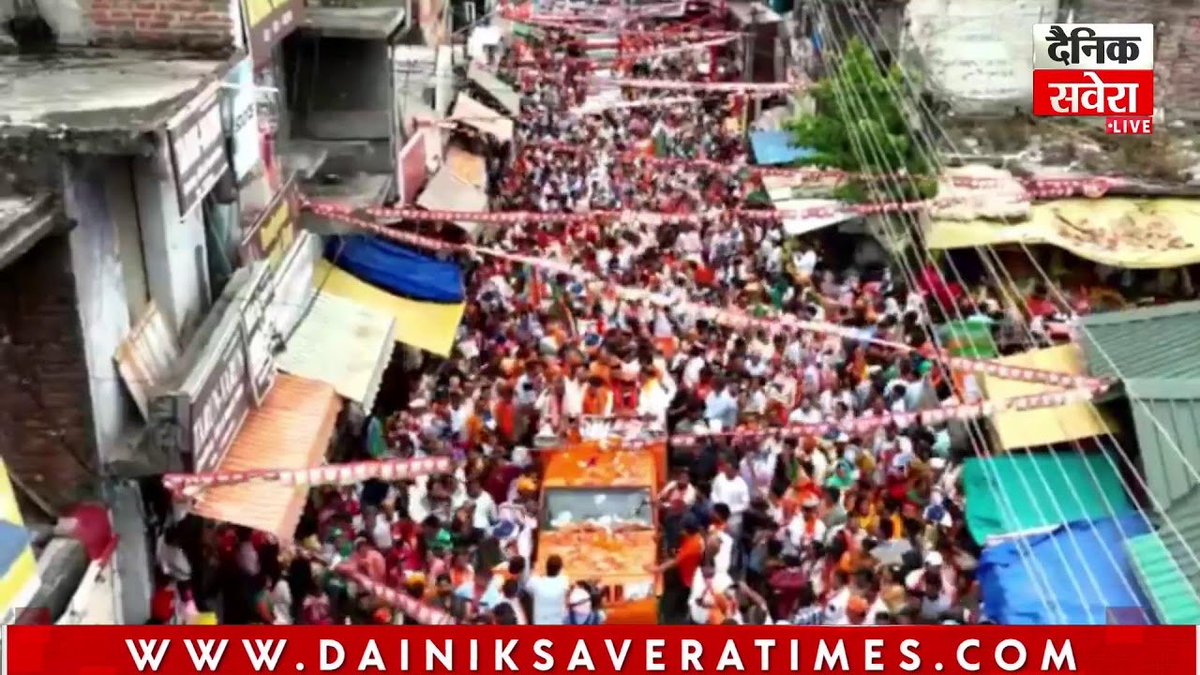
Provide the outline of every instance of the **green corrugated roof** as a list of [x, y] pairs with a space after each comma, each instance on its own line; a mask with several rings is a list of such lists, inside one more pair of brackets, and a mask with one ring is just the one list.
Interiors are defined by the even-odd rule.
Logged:
[[1158, 533], [1153, 532], [1128, 539], [1124, 543], [1142, 591], [1150, 598], [1160, 624], [1181, 625], [1200, 625], [1200, 604], [1196, 592], [1182, 572]]
[[1080, 321], [1079, 337], [1087, 360], [1089, 372], [1097, 376], [1120, 379], [1131, 409], [1144, 473], [1151, 492], [1161, 507], [1170, 509], [1197, 485], [1194, 467], [1200, 465], [1200, 350], [1197, 338], [1200, 334], [1200, 300], [1089, 316]]
[[1200, 379], [1200, 351], [1197, 347], [1197, 337], [1200, 333], [1200, 301], [1194, 301], [1085, 316], [1080, 322], [1079, 336], [1086, 355], [1090, 372], [1095, 376], [1128, 379], [1154, 378]]

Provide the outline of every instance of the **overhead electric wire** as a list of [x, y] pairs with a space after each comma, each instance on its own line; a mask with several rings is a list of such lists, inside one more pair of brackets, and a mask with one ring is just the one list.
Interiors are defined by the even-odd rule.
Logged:
[[[1200, 560], [1196, 560], [1196, 553], [1179, 532], [1177, 527], [1150, 490], [1112, 432], [1105, 426], [1105, 434], [1113, 444], [1156, 507], [1161, 512], [1167, 526], [1172, 529], [1192, 558], [1200, 567]], [[1086, 459], [1086, 454], [1078, 439], [1071, 439], [1074, 447], [1083, 460], [1083, 465], [1090, 475], [1106, 508], [1113, 517], [1113, 521], [1124, 540], [1129, 538], [1113, 505], [1103, 490], [1103, 486], [1095, 470]], [[1015, 288], [1015, 282], [1002, 264], [993, 267], [993, 261], [999, 262], [998, 256], [991, 246], [975, 247], [984, 264], [995, 279], [1001, 292], [1008, 296], [1008, 289], [995, 270], [998, 267], [1008, 279], [1009, 283]], [[1154, 524], [1145, 511], [1137, 502], [1131, 487], [1114, 461], [1102, 448], [1100, 454], [1104, 456], [1113, 471], [1130, 497], [1131, 502], [1151, 531], [1155, 529]], [[951, 138], [922, 100], [914, 84], [901, 65], [897, 64], [897, 69], [908, 87], [912, 90], [912, 97], [920, 108], [919, 112], [928, 113], [931, 121], [938, 126], [944, 137], [952, 144]], [[924, 130], [919, 127], [911, 134], [915, 142], [926, 142], [930, 150], [929, 154], [940, 172], [941, 167], [935, 144], [928, 137]], [[1109, 548], [1102, 544], [1102, 548], [1119, 575], [1132, 597], [1138, 597]], [[850, 0], [856, 4], [858, 12], [874, 25], [874, 34], [882, 40], [882, 31], [861, 0]], [[1032, 341], [1036, 340], [1031, 328], [1022, 318], [1019, 322]], [[949, 266], [962, 285], [962, 278], [952, 259], [948, 259]], [[1102, 419], [1095, 404], [1089, 401], [1090, 411], [1095, 419]], [[1067, 486], [1078, 503], [1083, 505], [1073, 484], [1068, 481]], [[851, 12], [850, 17], [861, 34], [867, 33], [855, 18], [855, 13]], [[1050, 452], [1061, 470], [1065, 472], [1065, 468], [1057, 453]], [[1057, 285], [1042, 271], [1042, 276], [1057, 292]], [[1022, 248], [1034, 263], [1039, 265], [1023, 243]], [[1008, 297], [1010, 304], [1020, 311], [1021, 305], [1013, 302]], [[1177, 561], [1173, 561], [1175, 567], [1182, 575], [1182, 570]], [[1193, 587], [1192, 592], [1200, 601], [1200, 595]], [[1056, 418], [1056, 421], [1062, 429], [1061, 421]], [[901, 94], [896, 98], [901, 99], [906, 98]], [[1065, 299], [1059, 294], [1060, 299], [1065, 303]], [[1031, 453], [1030, 448], [1025, 448], [1027, 453]], [[887, 86], [895, 86], [890, 81]], [[926, 246], [924, 253], [929, 253]], [[918, 140], [917, 135], [923, 136]]]
[[[1049, 578], [1043, 565], [1034, 557], [1030, 544], [1022, 539], [1017, 539], [1016, 544], [1019, 559], [1028, 572], [1040, 601], [1049, 614], [1057, 614], [1060, 621], [1066, 623], [1065, 612], [1050, 589]], [[868, 159], [863, 147], [863, 141], [856, 129], [859, 121], [870, 119], [865, 113], [861, 118], [844, 120], [848, 137], [855, 149], [859, 164], [866, 167], [875, 162]], [[830, 83], [839, 102], [842, 114], [847, 114], [849, 96], [843, 89], [837, 78], [838, 68], [826, 58], [826, 50], [820, 51]], [[823, 33], [823, 42], [830, 51], [836, 49], [836, 36], [829, 34], [830, 22], [822, 4], [817, 3], [818, 23]], [[905, 275], [909, 292], [914, 292], [919, 288], [918, 279], [901, 255], [896, 255], [896, 259]], [[985, 445], [977, 441], [974, 429], [968, 427], [968, 435], [973, 453], [982, 460], [990, 454]], [[1016, 519], [1015, 507], [1009, 496], [1002, 489], [998, 501], [1002, 511], [1007, 511], [1006, 517]], [[998, 470], [985, 461], [983, 465], [985, 473], [992, 471], [991, 480], [998, 482]], [[887, 229], [888, 240], [896, 241], [894, 233], [886, 223], [886, 218], [880, 218], [880, 224]], [[930, 324], [928, 337], [940, 348], [945, 347], [938, 343], [937, 337]], [[890, 176], [893, 172], [881, 166], [884, 176]], [[877, 188], [872, 184], [869, 188], [877, 197]], [[844, 55], [839, 53], [839, 60], [844, 60]], [[1082, 598], [1082, 590], [1077, 587]]]
[[[1047, 495], [1061, 523], [1067, 524], [1069, 520], [1059, 498], [1055, 493], [1039, 463], [1033, 462], [1032, 466]], [[1123, 569], [1112, 554], [1108, 547], [1103, 545], [1103, 541], [1093, 521], [1088, 519], [1087, 523], [1100, 543], [1110, 563], [1132, 597], [1136, 597], [1136, 593], [1123, 573]], [[854, 24], [855, 33], [860, 36], [876, 62], [882, 62], [882, 58], [874, 46], [875, 37], [882, 39], [882, 35], [871, 36], [855, 18], [855, 10], [851, 9], [848, 16]], [[1050, 522], [1024, 475], [1018, 472], [1017, 476], [1026, 495], [1041, 520]], [[1087, 559], [1072, 528], [1068, 526], [1064, 529], [1068, 542], [1073, 548], [1080, 562]], [[885, 85], [898, 108], [908, 112], [906, 102], [892, 82], [885, 77]], [[1103, 592], [1090, 566], [1084, 565], [1083, 571], [1097, 597], [1103, 597]], [[936, 153], [931, 150], [921, 152], [927, 154], [937, 176], [941, 173]], [[1078, 506], [1082, 509], [1085, 505], [1072, 483], [1068, 480], [1067, 487]], [[1064, 555], [1056, 539], [1050, 539], [1067, 570], [1072, 567]], [[1093, 479], [1097, 481], [1097, 489], [1101, 494], [1113, 517], [1117, 516], [1116, 512], [1107, 501], [1107, 497], [1103, 495], [1103, 487], [1093, 474]], [[1066, 469], [1057, 453], [1051, 452], [1051, 456], [1057, 464], [1060, 472], [1065, 476]], [[1071, 582], [1079, 591], [1081, 606], [1088, 607], [1086, 598], [1072, 575]], [[951, 259], [951, 268], [960, 285], [967, 287]], [[920, 250], [925, 253], [930, 264], [934, 264], [932, 257], [923, 241]], [[910, 140], [920, 148], [921, 142], [916, 133], [910, 133]], [[956, 305], [954, 310], [960, 321], [966, 321]], [[1032, 449], [1025, 447], [1026, 456], [1033, 458]], [[1084, 456], [1084, 467], [1090, 468]], [[1120, 528], [1119, 520], [1115, 520], [1118, 526]], [[1079, 451], [1082, 458], [1082, 447]], [[845, 27], [839, 23], [839, 28]]]

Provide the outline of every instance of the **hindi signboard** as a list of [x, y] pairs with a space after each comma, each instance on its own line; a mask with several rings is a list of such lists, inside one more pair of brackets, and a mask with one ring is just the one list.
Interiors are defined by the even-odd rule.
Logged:
[[289, 180], [276, 194], [249, 229], [239, 249], [241, 259], [245, 263], [266, 259], [272, 270], [277, 270], [296, 237], [297, 229], [297, 196], [294, 182]]
[[1151, 133], [1154, 108], [1154, 26], [1150, 24], [1039, 24], [1034, 27], [1033, 113], [1039, 116], [1107, 117], [1106, 130], [1110, 133]]
[[273, 327], [265, 308], [274, 289], [270, 271], [265, 264], [259, 263], [250, 269], [239, 270], [224, 292], [221, 301], [226, 307], [203, 352], [180, 388], [164, 395], [154, 402], [155, 418], [160, 428], [167, 431], [164, 440], [184, 455], [190, 456], [190, 470], [197, 472], [210, 472], [216, 470], [235, 440], [250, 410], [258, 405], [274, 382], [275, 365], [269, 341], [273, 339]]
[[203, 198], [228, 168], [220, 96], [221, 82], [213, 82], [198, 96], [173, 117], [167, 125], [167, 136], [181, 217], [190, 212]]
[[253, 63], [257, 66], [271, 61], [273, 48], [297, 27], [305, 9], [304, 0], [242, 0], [242, 4], [248, 49]]
[[426, 140], [427, 129], [419, 128], [400, 149], [397, 155], [395, 168], [396, 172], [398, 206], [405, 206], [413, 203], [428, 179]]
[[239, 182], [245, 179], [260, 162], [260, 143], [258, 113], [258, 90], [254, 81], [253, 65], [249, 57], [245, 57], [231, 71], [226, 81], [229, 86], [226, 90], [225, 102], [226, 127], [232, 138], [232, 165], [235, 176]]

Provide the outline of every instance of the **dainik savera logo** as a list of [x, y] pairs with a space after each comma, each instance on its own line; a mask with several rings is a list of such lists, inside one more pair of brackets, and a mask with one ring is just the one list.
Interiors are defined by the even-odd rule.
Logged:
[[1112, 134], [1148, 134], [1152, 132], [1154, 105], [1154, 26], [1150, 24], [1036, 24], [1033, 31], [1033, 114], [1040, 116], [1106, 117], [1106, 132]]

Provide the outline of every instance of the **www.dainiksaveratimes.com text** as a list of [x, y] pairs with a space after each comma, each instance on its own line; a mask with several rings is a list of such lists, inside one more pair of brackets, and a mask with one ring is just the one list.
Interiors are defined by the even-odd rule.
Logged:
[[1077, 672], [1076, 658], [1071, 640], [1002, 640], [986, 646], [972, 638], [939, 642], [937, 662], [922, 650], [921, 640], [900, 638], [862, 640], [799, 638], [640, 640], [601, 638], [590, 639], [465, 638], [457, 639], [416, 639], [344, 641], [329, 639], [126, 639], [126, 645], [134, 668], [139, 672], [157, 672], [166, 662], [180, 663], [182, 651], [196, 672], [218, 672], [229, 666], [261, 672], [391, 672], [412, 670], [430, 672], [662, 672], [678, 670], [688, 672], [769, 672], [781, 669], [814, 672], [880, 672], [897, 668], [903, 672]]

